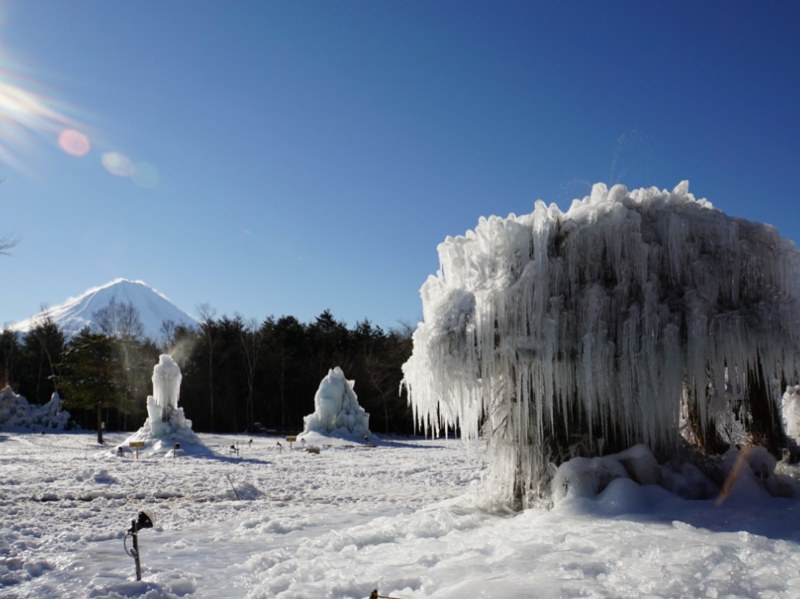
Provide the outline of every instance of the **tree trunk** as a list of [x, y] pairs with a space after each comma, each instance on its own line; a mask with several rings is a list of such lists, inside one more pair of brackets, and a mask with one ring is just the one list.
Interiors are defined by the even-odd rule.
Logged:
[[97, 436], [98, 444], [104, 445], [103, 432], [102, 409], [101, 405], [98, 402], [96, 414], [97, 420], [96, 419], [97, 432]]

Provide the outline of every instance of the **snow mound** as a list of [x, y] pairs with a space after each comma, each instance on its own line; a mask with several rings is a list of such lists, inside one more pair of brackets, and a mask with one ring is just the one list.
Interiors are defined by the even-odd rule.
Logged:
[[308, 443], [324, 444], [324, 438], [337, 438], [361, 443], [372, 440], [372, 435], [369, 429], [369, 414], [359, 405], [354, 389], [355, 382], [347, 380], [341, 368], [337, 366], [329, 371], [320, 384], [314, 398], [315, 412], [304, 418], [305, 430], [298, 436], [298, 440], [304, 440]]
[[747, 506], [750, 502], [767, 493], [774, 496], [791, 497], [795, 494], [794, 488], [790, 481], [780, 476], [775, 471], [778, 462], [766, 449], [760, 446], [748, 446], [741, 449], [731, 448], [723, 457], [723, 467], [726, 478], [717, 503], [736, 501], [740, 502]]
[[551, 498], [556, 504], [567, 498], [577, 497], [592, 498], [604, 492], [615, 479], [626, 479], [640, 485], [657, 485], [668, 491], [689, 499], [714, 497], [718, 491], [718, 487], [696, 467], [687, 462], [677, 467], [664, 465], [660, 465], [650, 449], [641, 443], [622, 452], [594, 458], [577, 457], [562, 463], [557, 469], [551, 484]]
[[69, 412], [62, 409], [62, 401], [58, 393], [54, 392], [51, 396], [50, 401], [43, 405], [31, 405], [24, 396], [16, 394], [8, 385], [0, 390], [0, 428], [37, 431], [62, 431], [67, 428], [71, 417]]
[[[564, 462], [557, 468], [551, 484], [551, 498], [555, 505], [569, 499], [602, 497], [606, 504], [610, 503], [618, 508], [629, 503], [625, 510], [633, 510], [641, 493], [637, 487], [659, 487], [663, 493], [670, 493], [686, 499], [716, 499], [717, 504], [728, 503], [747, 503], [766, 496], [791, 497], [794, 493], [794, 486], [775, 472], [777, 461], [762, 446], [752, 446], [741, 449], [731, 448], [722, 458], [722, 475], [724, 482], [720, 487], [691, 462], [661, 465], [647, 446], [639, 444], [620, 453], [591, 458], [577, 457]], [[620, 496], [628, 496], [624, 501]]]
[[[155, 436], [146, 424], [136, 432], [124, 440], [121, 446], [123, 452], [131, 452], [131, 443], [141, 442], [145, 445], [139, 448], [139, 454], [146, 456], [158, 456], [171, 457], [183, 455], [189, 455], [210, 456], [214, 454], [212, 450], [206, 447], [194, 431], [190, 429], [177, 429], [169, 433], [159, 436]], [[120, 452], [116, 448], [115, 453]]]

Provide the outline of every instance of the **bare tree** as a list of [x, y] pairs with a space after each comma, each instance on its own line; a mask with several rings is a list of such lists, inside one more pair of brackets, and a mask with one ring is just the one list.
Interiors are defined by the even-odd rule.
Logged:
[[108, 305], [94, 312], [92, 316], [92, 321], [97, 331], [110, 337], [134, 339], [141, 339], [144, 334], [144, 328], [141, 322], [138, 309], [130, 302], [117, 303], [116, 297], [112, 297]]
[[10, 251], [16, 244], [17, 240], [7, 235], [0, 238], [0, 255], [9, 255]]
[[246, 405], [246, 421], [248, 429], [253, 424], [254, 418], [254, 408], [253, 401], [255, 377], [257, 370], [257, 363], [263, 340], [263, 331], [258, 325], [255, 319], [248, 319], [243, 325], [240, 330], [240, 340], [245, 360], [246, 381], [248, 393]]
[[[40, 363], [40, 371], [42, 367], [41, 362], [46, 359], [49, 372], [47, 379], [53, 384], [53, 391], [58, 392], [57, 377], [57, 363], [64, 346], [65, 340], [63, 333], [53, 319], [47, 306], [41, 306], [42, 319], [26, 334], [28, 339], [35, 341], [35, 345], [39, 347]], [[41, 382], [37, 376], [37, 386], [36, 399], [40, 398], [39, 386]]]
[[172, 347], [175, 341], [176, 326], [177, 326], [175, 321], [171, 319], [166, 319], [162, 321], [160, 329], [163, 340], [163, 346], [166, 352]]

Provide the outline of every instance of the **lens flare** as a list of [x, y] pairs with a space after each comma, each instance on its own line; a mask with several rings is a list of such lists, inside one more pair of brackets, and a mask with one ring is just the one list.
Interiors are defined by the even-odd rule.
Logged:
[[[81, 125], [56, 108], [60, 104], [55, 100], [36, 92], [34, 82], [7, 68], [0, 68], [0, 161], [20, 171], [26, 171], [24, 155], [34, 147], [37, 137], [42, 137], [59, 140], [59, 145], [65, 152], [78, 151], [89, 142], [88, 137], [78, 131]], [[61, 136], [65, 130], [74, 132], [79, 137], [69, 134], [66, 142], [62, 143]]]
[[58, 141], [60, 147], [66, 154], [77, 157], [84, 157], [91, 149], [91, 143], [89, 139], [85, 134], [73, 129], [66, 129], [60, 133]]
[[133, 163], [124, 155], [118, 152], [105, 152], [101, 158], [101, 162], [108, 172], [116, 176], [123, 177], [130, 177], [134, 174], [135, 170]]
[[[0, 163], [32, 176], [36, 162], [30, 160], [29, 155], [37, 151], [43, 140], [49, 145], [55, 145], [68, 156], [81, 158], [89, 154], [94, 147], [100, 149], [104, 146], [100, 135], [85, 123], [68, 115], [75, 114], [75, 109], [62, 102], [31, 75], [30, 70], [16, 62], [4, 48], [0, 47], [0, 140]], [[136, 165], [125, 155], [116, 151], [108, 151], [101, 154], [100, 162], [108, 172], [118, 177], [129, 178], [136, 185], [142, 188], [153, 188], [159, 183], [159, 173], [153, 165], [145, 162]]]

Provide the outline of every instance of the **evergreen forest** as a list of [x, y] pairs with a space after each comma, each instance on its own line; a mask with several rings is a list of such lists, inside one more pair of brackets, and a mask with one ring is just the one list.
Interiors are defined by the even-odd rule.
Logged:
[[93, 317], [92, 325], [69, 339], [51, 319], [42, 323], [24, 335], [5, 328], [0, 335], [0, 388], [7, 385], [34, 404], [44, 404], [57, 391], [78, 428], [114, 431], [138, 430], [146, 418], [146, 397], [152, 393], [151, 375], [161, 353], [170, 353], [182, 369], [180, 403], [197, 432], [298, 434], [303, 428], [303, 417], [314, 411], [314, 396], [321, 379], [335, 366], [341, 367], [349, 380], [354, 380], [359, 403], [370, 415], [370, 430], [381, 433], [412, 434], [413, 424], [405, 393], [400, 391], [401, 366], [411, 354], [411, 328], [407, 326], [386, 331], [366, 320], [351, 327], [335, 319], [328, 309], [309, 324], [290, 316], [268, 317], [261, 323], [238, 316], [215, 318], [214, 311], [205, 306], [199, 307], [201, 318], [199, 327], [189, 328], [164, 322], [160, 341], [145, 338], [134, 306], [120, 303]]

